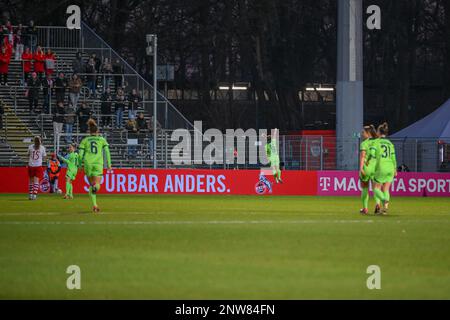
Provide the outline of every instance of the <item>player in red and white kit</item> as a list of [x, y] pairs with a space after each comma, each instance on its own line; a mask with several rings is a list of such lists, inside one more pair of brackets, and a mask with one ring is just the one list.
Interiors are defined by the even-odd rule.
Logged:
[[45, 161], [46, 156], [46, 152], [45, 147], [42, 145], [40, 136], [36, 136], [34, 139], [34, 144], [30, 145], [28, 149], [29, 159], [28, 167], [29, 185], [29, 200], [35, 200], [39, 189], [39, 183], [43, 176], [44, 168], [42, 167], [43, 161]]

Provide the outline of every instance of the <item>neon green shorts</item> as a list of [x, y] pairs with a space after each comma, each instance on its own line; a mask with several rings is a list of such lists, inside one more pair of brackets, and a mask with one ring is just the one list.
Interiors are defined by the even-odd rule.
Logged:
[[269, 158], [270, 164], [274, 173], [275, 173], [278, 171], [274, 168], [279, 168], [280, 164], [280, 162], [279, 157], [271, 157]]
[[393, 181], [395, 169], [391, 167], [380, 167], [375, 173], [374, 180], [375, 182], [383, 184], [385, 183], [389, 183]]
[[371, 180], [374, 180], [375, 172], [375, 162], [372, 166], [371, 164], [368, 166], [364, 165], [363, 168], [365, 174], [363, 177], [360, 172], [359, 179], [363, 182], [367, 182]]
[[94, 163], [95, 164], [89, 164], [85, 163], [84, 166], [84, 171], [86, 176], [88, 177], [92, 177], [103, 176], [103, 165]]

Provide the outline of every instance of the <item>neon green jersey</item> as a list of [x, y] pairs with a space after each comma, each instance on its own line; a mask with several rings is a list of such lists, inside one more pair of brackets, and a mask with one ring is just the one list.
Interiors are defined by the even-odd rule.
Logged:
[[360, 152], [366, 151], [365, 152], [364, 164], [369, 165], [369, 163], [376, 163], [373, 161], [376, 157], [376, 147], [377, 139], [371, 138], [370, 138], [361, 142], [360, 147]]
[[62, 157], [60, 158], [67, 166], [68, 173], [69, 172], [77, 172], [79, 164], [78, 155], [78, 153], [74, 152], [72, 152], [68, 154], [67, 158]]
[[377, 167], [392, 167], [395, 169], [397, 166], [395, 151], [395, 148], [391, 141], [385, 138], [378, 138], [380, 139], [376, 139], [375, 150], [376, 148], [376, 153]]
[[278, 157], [278, 147], [277, 140], [275, 139], [271, 139], [271, 142], [266, 144], [265, 146], [266, 152], [268, 158], [275, 157], [275, 158]]
[[84, 138], [80, 144], [79, 148], [80, 152], [79, 153], [80, 163], [86, 164], [97, 164], [103, 166], [104, 161], [103, 154], [103, 150], [106, 156], [108, 167], [112, 166], [111, 165], [111, 159], [110, 154], [109, 145], [104, 137], [97, 135], [92, 135]]

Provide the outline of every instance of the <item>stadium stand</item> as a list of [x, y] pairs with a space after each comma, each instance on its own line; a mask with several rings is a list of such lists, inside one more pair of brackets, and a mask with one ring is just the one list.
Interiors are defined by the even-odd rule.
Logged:
[[[56, 149], [64, 151], [66, 143], [64, 133], [59, 139], [55, 139], [53, 129], [53, 117], [52, 112], [56, 105], [55, 93], [51, 95], [51, 108], [49, 113], [39, 113], [30, 112], [28, 99], [26, 95], [26, 85], [23, 81], [22, 60], [11, 59], [9, 67], [8, 81], [9, 85], [0, 85], [0, 99], [5, 103], [5, 113], [3, 117], [3, 130], [1, 134], [0, 165], [22, 165], [26, 163], [27, 148], [30, 143], [30, 138], [35, 135], [42, 136], [44, 144], [50, 153]], [[53, 76], [54, 81], [59, 72], [65, 73], [66, 78], [73, 74], [72, 63], [77, 53], [81, 51], [85, 64], [92, 54], [97, 54], [100, 61], [106, 57], [111, 61], [120, 61], [124, 72], [121, 76], [126, 96], [136, 87], [141, 97], [141, 108], [137, 109], [144, 114], [145, 119], [150, 120], [152, 115], [152, 87], [93, 31], [83, 23], [83, 29], [76, 34], [64, 28], [44, 27], [38, 27], [37, 44], [41, 44], [46, 52], [49, 47], [56, 55], [56, 67]], [[128, 139], [128, 133], [126, 129], [117, 129], [111, 126], [101, 128], [102, 133], [106, 136], [111, 146], [112, 161], [119, 167], [151, 167], [153, 163], [150, 130], [142, 130], [138, 140]], [[158, 92], [158, 120], [159, 128], [170, 129], [181, 127], [192, 128], [190, 122], [183, 117], [169, 101]], [[97, 93], [91, 96], [84, 80], [81, 91], [79, 105], [83, 102], [91, 109], [93, 118], [100, 122], [103, 116], [100, 112], [101, 96], [105, 89], [103, 85], [107, 84], [114, 94], [116, 91], [114, 78], [110, 81], [105, 81], [105, 74], [96, 74], [97, 82]], [[157, 161], [159, 167], [167, 167], [167, 144], [157, 143]], [[80, 126], [75, 122], [73, 135], [75, 141], [79, 141], [84, 136], [78, 132]], [[137, 154], [129, 155], [130, 145], [136, 143]], [[43, 104], [43, 93], [40, 89], [39, 98], [39, 109]], [[162, 135], [162, 130], [158, 130], [158, 140], [164, 139]], [[65, 105], [69, 104], [68, 93], [65, 95]], [[124, 116], [124, 125], [127, 119], [128, 113], [125, 109]], [[79, 74], [84, 79], [90, 74]]]

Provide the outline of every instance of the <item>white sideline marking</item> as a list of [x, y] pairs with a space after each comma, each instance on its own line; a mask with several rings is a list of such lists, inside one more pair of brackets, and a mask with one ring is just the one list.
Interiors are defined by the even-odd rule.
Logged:
[[[84, 215], [88, 215], [92, 214], [90, 212], [78, 213], [70, 212], [72, 213], [58, 212], [37, 212], [33, 213], [29, 212], [17, 212], [13, 213], [0, 213], [0, 217], [5, 216], [47, 216], [58, 215], [71, 216]], [[102, 212], [101, 215], [112, 215], [116, 214], [120, 215], [133, 214], [146, 214], [150, 215], [159, 214], [174, 214], [177, 212], [165, 212], [162, 211], [158, 212], [114, 212], [110, 213], [106, 212]]]
[[203, 225], [228, 225], [239, 224], [243, 225], [247, 224], [251, 225], [264, 224], [360, 224], [383, 223], [389, 222], [394, 223], [406, 223], [410, 222], [415, 223], [450, 223], [450, 220], [419, 220], [415, 219], [407, 220], [389, 220], [381, 218], [380, 220], [301, 220], [218, 220], [192, 221], [188, 220], [182, 221], [171, 220], [151, 221], [0, 221], [0, 225]]
[[213, 220], [209, 221], [0, 221], [0, 225], [90, 225], [163, 225], [189, 225], [202, 224], [313, 224], [328, 223], [337, 224], [358, 223], [362, 223], [366, 224], [375, 222], [372, 220], [278, 220], [280, 221], [274, 220]]

